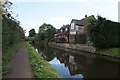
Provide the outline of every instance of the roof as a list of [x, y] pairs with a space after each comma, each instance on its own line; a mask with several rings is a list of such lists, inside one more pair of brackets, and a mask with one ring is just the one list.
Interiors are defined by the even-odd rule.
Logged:
[[75, 24], [80, 26], [81, 25], [85, 25], [86, 20], [84, 19], [86, 18], [80, 20], [74, 19], [72, 19], [71, 23], [74, 22]]
[[67, 25], [64, 25], [59, 29], [63, 29], [71, 27], [70, 26], [68, 23]]
[[86, 18], [89, 19], [87, 18], [93, 17], [94, 19], [94, 15], [90, 15], [92, 16], [87, 17], [80, 20], [74, 19], [72, 19], [71, 23], [74, 22], [75, 24], [80, 26], [81, 25], [85, 25], [86, 21]]
[[68, 24], [64, 27], [69, 28], [71, 26]]

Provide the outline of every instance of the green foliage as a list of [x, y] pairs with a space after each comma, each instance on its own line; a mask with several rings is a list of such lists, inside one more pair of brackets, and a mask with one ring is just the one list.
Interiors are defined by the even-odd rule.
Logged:
[[120, 56], [120, 48], [109, 48], [107, 49], [97, 50], [96, 53], [101, 54], [111, 55], [116, 56]]
[[77, 34], [76, 33], [75, 38], [76, 43], [85, 44], [87, 41], [87, 35], [85, 34]]
[[20, 22], [16, 20], [16, 19], [11, 16], [11, 14], [12, 14], [10, 9], [12, 4], [11, 2], [7, 1], [6, 1], [4, 5], [3, 3], [1, 10], [2, 8], [2, 67], [3, 65], [2, 69], [2, 73], [3, 75], [7, 73], [10, 68], [10, 67], [9, 65], [12, 57], [20, 47], [20, 44], [17, 44], [22, 41], [22, 40], [25, 36], [24, 35], [24, 30], [21, 28], [20, 23]]
[[120, 35], [119, 37], [120, 31], [120, 23], [114, 22], [107, 20], [106, 19], [99, 16], [98, 15], [98, 19], [96, 20], [89, 20], [88, 25], [88, 31], [90, 38], [91, 41], [93, 42], [95, 47], [98, 48], [105, 48], [116, 47], [120, 47]]
[[40, 33], [39, 35], [41, 39], [41, 40], [45, 40], [47, 38], [47, 34], [45, 33]]
[[[114, 56], [119, 57], [120, 55], [120, 48], [108, 48], [106, 49], [101, 49], [96, 51], [96, 54], [99, 54], [111, 56], [116, 57]], [[120, 63], [120, 59], [119, 58], [115, 58], [105, 57], [101, 57], [110, 61], [111, 61], [115, 62]]]
[[39, 31], [38, 34], [42, 41], [43, 40], [48, 39], [48, 41], [51, 41], [54, 37], [54, 33], [55, 35], [56, 30], [52, 25], [44, 23], [44, 24], [39, 27]]
[[36, 29], [31, 29], [29, 32], [29, 37], [34, 37], [36, 35], [35, 30]]
[[51, 65], [47, 63], [48, 62], [44, 60], [40, 55], [41, 54], [38, 54], [32, 46], [28, 43], [27, 42], [27, 46], [29, 54], [30, 62], [32, 67], [34, 78], [59, 78], [59, 76], [56, 72], [55, 69], [53, 69]]
[[[12, 45], [13, 44], [14, 44], [20, 41], [24, 38], [24, 32], [22, 28], [21, 28], [17, 22], [10, 19], [8, 19], [4, 17], [2, 20], [2, 27], [3, 25], [2, 30], [2, 43], [3, 51], [6, 50], [7, 47]], [[4, 15], [3, 14], [3, 16], [4, 16]]]
[[[2, 47], [3, 51], [4, 52], [7, 48], [7, 47], [11, 46], [16, 43], [20, 41], [22, 41], [20, 40], [24, 38], [24, 30], [21, 28], [20, 23], [20, 22], [13, 18], [9, 12], [7, 12], [8, 10], [4, 13], [3, 11], [2, 14], [2, 45], [3, 49]], [[5, 2], [4, 7], [5, 9], [9, 9], [12, 4], [13, 3], [7, 2]]]

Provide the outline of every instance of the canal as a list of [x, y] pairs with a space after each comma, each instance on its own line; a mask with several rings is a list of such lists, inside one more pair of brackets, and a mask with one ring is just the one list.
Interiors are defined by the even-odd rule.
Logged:
[[55, 68], [59, 75], [60, 75], [64, 78], [118, 78], [120, 75], [120, 70], [119, 65], [120, 65], [119, 63], [110, 61], [101, 57], [97, 55], [92, 54], [79, 51], [73, 51], [67, 50], [65, 51], [58, 49], [50, 47], [37, 47], [36, 49], [43, 58], [48, 61], [49, 65], [50, 63], [54, 69]]

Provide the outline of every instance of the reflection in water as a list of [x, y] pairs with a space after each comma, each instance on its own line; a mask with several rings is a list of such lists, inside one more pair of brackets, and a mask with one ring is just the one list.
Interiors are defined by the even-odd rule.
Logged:
[[48, 61], [56, 70], [62, 77], [67, 78], [84, 78], [82, 77], [87, 78], [115, 78], [119, 77], [120, 73], [119, 75], [119, 63], [112, 62], [101, 58], [98, 56], [92, 55], [94, 54], [89, 54], [84, 52], [76, 51], [75, 53], [71, 52], [64, 51], [57, 49], [48, 47], [44, 48], [43, 47], [41, 48], [42, 47], [38, 48], [38, 51], [44, 59]]
[[51, 64], [52, 64], [52, 65], [62, 77], [67, 78], [83, 78], [83, 76], [81, 74], [71, 75], [69, 71], [69, 68], [65, 66], [65, 64], [64, 63], [60, 63], [60, 61], [55, 57], [52, 61], [48, 62]]

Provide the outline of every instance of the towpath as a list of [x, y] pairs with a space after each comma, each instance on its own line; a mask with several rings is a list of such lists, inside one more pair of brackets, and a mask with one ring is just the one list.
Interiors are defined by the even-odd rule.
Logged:
[[33, 78], [32, 70], [29, 62], [29, 58], [27, 48], [25, 42], [22, 47], [14, 56], [11, 61], [11, 70], [10, 73], [4, 78]]

